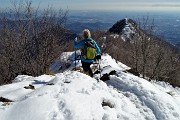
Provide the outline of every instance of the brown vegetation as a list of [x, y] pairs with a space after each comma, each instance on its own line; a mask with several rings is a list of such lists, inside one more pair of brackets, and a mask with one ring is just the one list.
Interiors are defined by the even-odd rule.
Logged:
[[[130, 41], [125, 41], [125, 42], [120, 38], [122, 37], [114, 37], [113, 38], [112, 33], [107, 33], [106, 36], [107, 38], [106, 43], [106, 47], [103, 52], [109, 53], [112, 57], [121, 62], [129, 66], [136, 72], [142, 73], [141, 74], [143, 78], [148, 78], [148, 80], [159, 80], [166, 81], [173, 85], [174, 86], [180, 86], [180, 50], [178, 49], [174, 46], [169, 43], [166, 42], [160, 38], [152, 35], [153, 31], [153, 21], [149, 26], [147, 21], [149, 20], [148, 16], [147, 18], [143, 18], [143, 22], [139, 22], [138, 25], [142, 24], [140, 28], [140, 26], [135, 26], [137, 31], [136, 34], [133, 34]], [[99, 32], [93, 35], [100, 36], [102, 36], [106, 33], [102, 33], [100, 34], [102, 35], [96, 34], [101, 32]], [[102, 44], [102, 40], [98, 39], [100, 44]]]
[[38, 14], [38, 9], [33, 9], [30, 1], [18, 5], [13, 3], [13, 9], [5, 13], [1, 13], [0, 20], [1, 24], [0, 25], [0, 84], [4, 84], [9, 83], [19, 74], [27, 74], [35, 76], [43, 74], [48, 73], [49, 66], [63, 51], [67, 51], [67, 47], [69, 43], [67, 40], [70, 33], [64, 28], [64, 24], [66, 20], [67, 15], [67, 11], [62, 11], [56, 12], [49, 8]]

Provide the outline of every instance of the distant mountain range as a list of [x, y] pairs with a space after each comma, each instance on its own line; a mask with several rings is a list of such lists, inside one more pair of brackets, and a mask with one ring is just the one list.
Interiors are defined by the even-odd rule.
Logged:
[[113, 22], [111, 21], [107, 21], [102, 18], [98, 18], [93, 16], [88, 16], [84, 15], [86, 16], [82, 15], [83, 16], [77, 15], [71, 15], [73, 16], [69, 16], [67, 21], [66, 23], [66, 27], [72, 31], [78, 34], [79, 34], [86, 28], [92, 30], [90, 31], [99, 30], [108, 30], [113, 24]]
[[[114, 23], [114, 19], [112, 18], [102, 16], [104, 15], [97, 14], [97, 16], [95, 12], [95, 15], [90, 16], [84, 15], [77, 15], [69, 16], [65, 26], [67, 28], [74, 33], [80, 34], [83, 30], [83, 29], [87, 28], [91, 30], [91, 31], [98, 30], [108, 31], [113, 25]], [[179, 37], [180, 37], [179, 33], [177, 32], [178, 28], [179, 25], [177, 24], [179, 21], [180, 20], [176, 20], [176, 23], [172, 23], [172, 26], [174, 26], [174, 28], [170, 30], [168, 31], [170, 32], [166, 32], [168, 28], [168, 26], [171, 22], [171, 21], [175, 19], [176, 18], [166, 19], [166, 23], [165, 24], [163, 21], [161, 25], [160, 23], [156, 25], [157, 29], [156, 27], [155, 32], [157, 35], [161, 33], [159, 32], [163, 32], [165, 34], [161, 35], [166, 41], [170, 42], [178, 47], [180, 47], [180, 42], [178, 38]], [[15, 22], [16, 21], [13, 21], [12, 15], [7, 13], [7, 16], [10, 16], [10, 22], [12, 27]], [[123, 26], [119, 26], [119, 29], [122, 29]], [[0, 16], [2, 16], [5, 14], [1, 13]], [[121, 21], [122, 23], [125, 21], [118, 20]], [[1, 23], [0, 26], [1, 28]]]
[[108, 29], [111, 25], [111, 23], [96, 22], [87, 22], [89, 21], [85, 22], [78, 21], [76, 22], [66, 24], [67, 28], [71, 30], [71, 31], [79, 34], [80, 33], [84, 30], [83, 29], [87, 28], [88, 29], [92, 31], [97, 30], [107, 30], [107, 27]]
[[108, 29], [112, 27], [112, 26], [115, 22], [120, 20], [126, 17], [131, 18], [133, 18], [133, 20], [140, 20], [137, 22], [142, 22], [142, 16], [146, 17], [147, 15], [149, 18], [149, 22], [153, 22], [151, 21], [154, 20], [154, 30], [155, 34], [162, 37], [173, 44], [177, 45], [175, 46], [180, 46], [180, 39], [179, 41], [180, 35], [180, 26], [179, 21], [180, 23], [180, 17], [175, 13], [157, 13], [133, 12], [125, 12], [121, 11], [113, 12], [93, 12], [86, 12], [78, 11], [78, 12], [71, 14], [68, 18], [68, 20], [66, 26], [71, 30], [74, 32], [79, 33], [81, 33], [84, 28], [88, 28], [91, 30], [97, 30], [95, 29], [103, 30], [107, 31]]

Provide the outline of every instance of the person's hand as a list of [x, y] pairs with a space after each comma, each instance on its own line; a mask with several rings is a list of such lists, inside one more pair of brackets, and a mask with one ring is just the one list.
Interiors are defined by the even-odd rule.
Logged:
[[98, 60], [101, 59], [101, 55], [98, 55], [94, 58]]
[[77, 41], [77, 37], [73, 40], [76, 41]]

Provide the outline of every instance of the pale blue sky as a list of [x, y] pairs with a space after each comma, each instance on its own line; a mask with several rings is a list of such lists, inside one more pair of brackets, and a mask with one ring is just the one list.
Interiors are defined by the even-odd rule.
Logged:
[[[63, 8], [61, 9], [78, 10], [152, 10], [157, 11], [161, 10], [174, 11], [180, 11], [180, 0], [31, 0], [34, 6], [37, 6], [39, 3], [41, 8], [46, 8], [49, 4], [49, 6], [53, 6], [54, 9], [58, 9]], [[4, 8], [11, 7], [11, 2], [9, 2], [13, 0], [0, 0], [0, 8]], [[17, 1], [19, 0], [15, 0]]]

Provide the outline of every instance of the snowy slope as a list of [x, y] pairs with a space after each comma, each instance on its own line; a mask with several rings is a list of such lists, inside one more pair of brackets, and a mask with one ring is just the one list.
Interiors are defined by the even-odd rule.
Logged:
[[[118, 74], [117, 76], [111, 76], [109, 81], [103, 82], [102, 81], [98, 82], [97, 80], [77, 71], [70, 71], [74, 65], [74, 60], [71, 61], [71, 65], [67, 68], [65, 72], [54, 74], [56, 75], [44, 75], [36, 77], [29, 76], [23, 75], [17, 77], [12, 84], [0, 86], [0, 97], [8, 98], [14, 101], [9, 104], [5, 106], [3, 102], [0, 102], [0, 120], [102, 120], [149, 120], [180, 120], [180, 88], [174, 88], [167, 84], [163, 82], [150, 82], [123, 71], [130, 68], [119, 62], [117, 63], [107, 54], [102, 56], [102, 60], [100, 65], [103, 70], [103, 74], [107, 72], [112, 70], [116, 70]], [[63, 60], [73, 58], [74, 52], [69, 52], [62, 55], [60, 61], [57, 60], [53, 67], [57, 66], [57, 63], [62, 63]], [[24, 86], [28, 86], [29, 84], [33, 85], [36, 89], [25, 89]], [[81, 66], [80, 62], [77, 61], [78, 66]], [[48, 83], [52, 83], [55, 85], [48, 85]]]
[[125, 18], [126, 24], [123, 29], [122, 31], [122, 35], [121, 36], [122, 40], [127, 41], [129, 39], [130, 39], [131, 34], [135, 34], [135, 30], [136, 31], [132, 24], [129, 22], [128, 23], [128, 18]]

